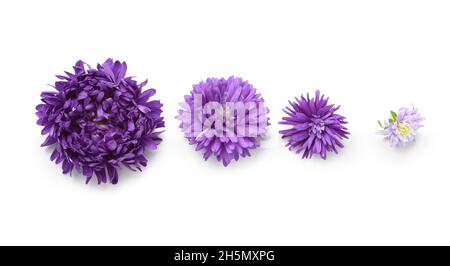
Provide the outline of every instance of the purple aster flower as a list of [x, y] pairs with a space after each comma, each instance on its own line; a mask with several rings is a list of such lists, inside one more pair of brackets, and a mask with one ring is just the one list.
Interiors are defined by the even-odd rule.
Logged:
[[181, 121], [180, 127], [191, 145], [196, 145], [196, 150], [201, 152], [206, 161], [212, 154], [226, 166], [234, 159], [237, 161], [240, 157], [250, 156], [250, 150], [259, 147], [260, 143], [260, 138], [265, 134], [268, 123], [267, 115], [270, 111], [263, 106], [264, 100], [252, 85], [240, 78], [230, 77], [228, 79], [220, 78], [209, 78], [204, 82], [194, 85], [190, 95], [185, 95], [185, 102], [180, 104], [182, 109], [178, 111], [179, 115], [176, 118]]
[[384, 125], [378, 120], [379, 125], [384, 129], [378, 132], [387, 139], [388, 139], [391, 145], [396, 147], [400, 146], [404, 146], [410, 142], [414, 142], [416, 137], [417, 131], [420, 127], [423, 127], [422, 123], [424, 118], [420, 116], [418, 109], [409, 109], [404, 107], [399, 109], [397, 113], [391, 110], [391, 116], [388, 121], [384, 121]]
[[315, 94], [315, 98], [310, 99], [308, 93], [306, 99], [302, 96], [294, 102], [289, 101], [291, 107], [287, 107], [283, 110], [288, 116], [282, 118], [280, 124], [292, 126], [291, 128], [279, 131], [283, 138], [287, 138], [289, 150], [296, 150], [296, 153], [304, 152], [302, 158], [311, 158], [313, 154], [318, 154], [324, 159], [326, 159], [327, 150], [337, 152], [336, 146], [343, 148], [344, 146], [340, 140], [347, 138], [349, 133], [344, 125], [345, 123], [345, 117], [335, 113], [341, 106], [336, 107], [332, 104], [328, 104], [328, 98], [324, 99], [323, 94], [321, 97], [319, 89]]
[[156, 100], [148, 101], [155, 93], [154, 89], [141, 91], [148, 81], [139, 84], [131, 77], [126, 77], [127, 66], [125, 62], [114, 61], [108, 58], [102, 65], [97, 65], [97, 69], [93, 69], [82, 61], [78, 61], [74, 67], [74, 73], [65, 72], [66, 76], [58, 75], [54, 87], [57, 91], [43, 92], [41, 96], [42, 103], [36, 107], [38, 119], [37, 124], [43, 126], [42, 135], [48, 135], [42, 146], [55, 145], [51, 157], [57, 164], [62, 162], [63, 174], [71, 173], [74, 168], [85, 176], [87, 184], [95, 173], [99, 184], [110, 182], [114, 184], [118, 183], [118, 170], [121, 165], [134, 171], [141, 170], [140, 166], [146, 166], [147, 160], [144, 153], [147, 148], [154, 150], [161, 141], [159, 128], [164, 127], [160, 101]]

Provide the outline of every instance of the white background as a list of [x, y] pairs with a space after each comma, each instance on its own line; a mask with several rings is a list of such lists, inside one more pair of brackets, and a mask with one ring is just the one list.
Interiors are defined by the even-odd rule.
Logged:
[[[1, 121], [0, 244], [213, 245], [279, 245], [450, 244], [450, 181], [448, 173], [449, 143], [450, 6], [448, 1], [229, 1], [83, 1], [30, 1], [0, 1], [0, 68], [1, 78], [0, 109]], [[141, 173], [121, 172], [118, 186], [86, 184], [80, 175], [64, 176], [60, 166], [49, 161], [50, 151], [40, 147], [44, 139], [36, 123], [35, 107], [40, 101], [39, 94], [55, 81], [54, 75], [67, 70], [80, 58], [93, 65], [109, 57], [127, 61], [129, 75], [136, 76], [139, 81], [149, 78], [151, 86], [157, 89], [156, 98], [163, 100], [166, 131], [156, 153], [151, 154], [149, 166]], [[212, 160], [204, 162], [201, 155], [185, 141], [175, 118], [178, 105], [193, 84], [210, 76], [227, 77], [232, 74], [248, 80], [262, 93], [271, 112], [270, 134], [253, 156], [233, 163], [227, 168]], [[281, 109], [291, 98], [320, 88], [334, 103], [342, 105], [340, 113], [348, 118], [351, 137], [340, 154], [325, 161], [320, 159], [304, 160], [284, 147], [285, 142], [279, 137]], [[387, 118], [390, 111], [412, 104], [419, 108], [426, 121], [415, 144], [405, 149], [393, 149], [376, 134], [377, 120]]]

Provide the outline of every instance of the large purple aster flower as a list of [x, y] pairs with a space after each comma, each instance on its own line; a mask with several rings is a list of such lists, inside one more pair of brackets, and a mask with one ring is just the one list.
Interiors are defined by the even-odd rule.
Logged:
[[416, 138], [417, 130], [421, 127], [423, 127], [422, 123], [424, 119], [420, 114], [418, 110], [413, 107], [413, 109], [403, 107], [399, 109], [397, 113], [391, 110], [391, 116], [388, 121], [384, 121], [384, 125], [379, 121], [379, 125], [384, 129], [378, 132], [384, 136], [390, 142], [391, 146], [397, 147], [404, 146], [409, 143], [414, 142]]
[[310, 99], [308, 93], [306, 99], [302, 96], [294, 102], [289, 101], [291, 107], [287, 107], [283, 110], [288, 116], [282, 118], [281, 124], [291, 126], [291, 128], [279, 131], [283, 138], [287, 138], [288, 142], [286, 146], [291, 150], [296, 150], [296, 153], [304, 152], [302, 158], [311, 158], [313, 154], [319, 154], [324, 160], [328, 151], [333, 151], [337, 153], [336, 146], [343, 148], [344, 146], [340, 140], [347, 138], [349, 133], [344, 125], [345, 123], [345, 117], [335, 113], [341, 106], [336, 107], [332, 104], [328, 104], [328, 98], [324, 99], [319, 90], [317, 90], [314, 97]]
[[159, 128], [164, 127], [160, 100], [147, 101], [156, 93], [154, 89], [141, 91], [148, 81], [139, 84], [130, 77], [126, 77], [127, 66], [125, 62], [114, 61], [108, 58], [102, 65], [97, 65], [97, 69], [92, 69], [82, 61], [78, 61], [74, 67], [74, 73], [65, 72], [65, 76], [58, 75], [54, 87], [56, 91], [44, 92], [40, 95], [43, 103], [37, 106], [38, 125], [44, 126], [41, 133], [48, 136], [41, 146], [55, 145], [50, 159], [62, 164], [63, 173], [71, 173], [74, 168], [87, 177], [87, 184], [95, 172], [99, 184], [110, 182], [114, 184], [118, 183], [118, 167], [124, 166], [134, 171], [147, 164], [147, 160], [144, 154], [146, 148], [155, 149], [161, 141]]
[[266, 127], [268, 123], [267, 115], [269, 111], [263, 104], [264, 100], [252, 85], [240, 78], [230, 77], [228, 79], [220, 78], [209, 78], [204, 82], [194, 85], [190, 95], [185, 95], [185, 102], [181, 104], [182, 109], [178, 111], [179, 115], [176, 118], [182, 121], [180, 127], [191, 145], [196, 145], [196, 150], [202, 151], [205, 161], [212, 155], [213, 155], [226, 166], [234, 159], [237, 161], [240, 157], [250, 156], [250, 150], [259, 147], [259, 140], [266, 132]]

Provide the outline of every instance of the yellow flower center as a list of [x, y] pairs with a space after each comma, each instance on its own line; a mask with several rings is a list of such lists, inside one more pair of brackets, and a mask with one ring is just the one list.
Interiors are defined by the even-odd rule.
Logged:
[[403, 122], [400, 122], [397, 127], [398, 132], [403, 136], [405, 137], [409, 136], [410, 132], [410, 128], [408, 124]]

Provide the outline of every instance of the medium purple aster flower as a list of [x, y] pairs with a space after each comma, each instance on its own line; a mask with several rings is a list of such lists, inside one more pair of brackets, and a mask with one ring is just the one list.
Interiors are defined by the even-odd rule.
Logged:
[[209, 78], [204, 82], [194, 85], [190, 95], [185, 95], [185, 102], [180, 104], [182, 109], [178, 111], [179, 115], [176, 118], [181, 121], [180, 127], [191, 145], [196, 145], [196, 150], [202, 152], [205, 160], [213, 155], [226, 166], [234, 159], [237, 161], [240, 157], [250, 156], [250, 150], [259, 147], [260, 143], [260, 138], [265, 135], [268, 122], [267, 115], [270, 111], [263, 106], [264, 100], [252, 85], [240, 78], [230, 77], [228, 79], [220, 78]]
[[420, 127], [423, 127], [422, 123], [424, 118], [420, 116], [418, 109], [409, 109], [404, 107], [399, 109], [397, 113], [391, 110], [391, 116], [388, 121], [384, 121], [384, 125], [378, 120], [379, 125], [384, 129], [378, 132], [389, 140], [390, 144], [395, 147], [404, 146], [410, 142], [414, 142], [416, 137], [417, 131]]
[[78, 61], [74, 67], [74, 73], [65, 72], [66, 76], [58, 75], [54, 87], [57, 91], [43, 92], [41, 96], [42, 103], [36, 107], [38, 119], [37, 124], [43, 126], [42, 135], [48, 135], [42, 146], [55, 145], [50, 159], [58, 164], [62, 162], [63, 174], [71, 173], [74, 168], [80, 173], [87, 177], [87, 184], [95, 173], [99, 184], [110, 182], [114, 184], [118, 183], [118, 170], [122, 165], [134, 171], [141, 170], [140, 166], [146, 166], [147, 160], [144, 154], [146, 147], [154, 150], [161, 141], [159, 128], [164, 127], [160, 100], [147, 101], [156, 93], [154, 89], [141, 91], [148, 81], [139, 84], [131, 77], [126, 77], [127, 66], [125, 62], [114, 61], [108, 58], [102, 65], [97, 65], [97, 69], [93, 69], [82, 61]]
[[344, 125], [345, 123], [345, 117], [335, 113], [341, 106], [336, 107], [332, 104], [328, 104], [328, 98], [324, 99], [323, 94], [321, 97], [319, 89], [315, 94], [315, 98], [310, 99], [308, 93], [306, 100], [302, 95], [300, 99], [296, 98], [295, 102], [289, 101], [291, 108], [287, 107], [283, 110], [288, 116], [283, 118], [280, 124], [292, 126], [291, 128], [279, 131], [283, 138], [287, 138], [289, 150], [296, 150], [296, 153], [304, 152], [302, 158], [311, 158], [313, 154], [318, 154], [324, 159], [326, 159], [327, 150], [337, 152], [336, 146], [343, 148], [344, 146], [340, 140], [347, 138], [349, 133]]

